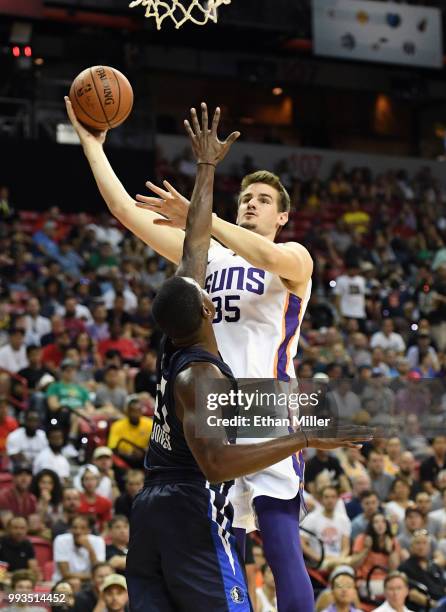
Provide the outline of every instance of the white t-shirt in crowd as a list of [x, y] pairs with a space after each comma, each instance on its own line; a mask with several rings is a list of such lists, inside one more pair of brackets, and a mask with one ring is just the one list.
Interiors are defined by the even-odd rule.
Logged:
[[443, 532], [446, 532], [446, 510], [445, 508], [441, 508], [430, 512], [428, 515], [428, 519], [429, 519], [440, 524]]
[[[314, 534], [323, 542], [324, 546], [325, 555], [333, 556], [340, 555], [342, 550], [342, 536], [350, 537], [351, 531], [351, 523], [346, 514], [338, 513], [335, 512], [332, 518], [326, 517], [322, 511], [316, 510], [307, 515], [301, 526], [310, 531]], [[315, 552], [319, 552], [312, 538], [310, 537], [310, 544], [314, 547]]]
[[25, 343], [18, 351], [14, 350], [10, 344], [6, 344], [0, 348], [0, 367], [10, 372], [15, 373], [22, 369], [27, 367], [29, 363], [27, 357]]
[[[376, 608], [375, 608], [374, 612], [396, 612], [394, 608], [393, 608], [386, 600], [382, 605]], [[403, 608], [403, 612], [410, 612], [408, 608], [404, 606]]]
[[70, 465], [67, 459], [62, 453], [56, 454], [53, 452], [51, 448], [47, 447], [38, 454], [34, 460], [33, 469], [34, 474], [35, 474], [44, 469], [51, 469], [62, 479], [69, 478], [70, 474]]
[[40, 345], [42, 337], [47, 334], [51, 333], [51, 322], [49, 318], [39, 315], [35, 318], [28, 315], [25, 318], [26, 331], [25, 338], [25, 344], [30, 345], [34, 344], [36, 345]]
[[340, 307], [341, 315], [345, 317], [356, 318], [365, 318], [366, 314], [365, 309], [365, 303], [366, 285], [364, 277], [358, 275], [351, 277], [347, 275], [340, 275], [336, 280], [335, 294], [340, 296]]
[[[53, 575], [53, 581], [56, 582], [60, 580], [62, 576], [58, 568], [57, 563], [62, 562], [68, 562], [69, 566], [69, 571], [73, 573], [84, 573], [91, 572], [92, 568], [88, 551], [83, 547], [79, 547], [75, 546], [73, 536], [70, 532], [56, 537], [53, 544], [53, 556], [55, 564], [55, 571]], [[94, 550], [98, 562], [105, 561], [105, 543], [102, 537], [89, 534], [88, 539]]]
[[23, 453], [29, 462], [34, 462], [35, 457], [44, 449], [48, 446], [48, 441], [45, 432], [42, 430], [38, 429], [33, 437], [27, 437], [25, 427], [20, 427], [8, 435], [6, 441], [7, 454], [10, 456]]
[[384, 350], [393, 350], [399, 353], [405, 352], [405, 343], [401, 335], [395, 332], [391, 332], [387, 337], [382, 331], [378, 331], [372, 335], [370, 343], [371, 348], [380, 347]]

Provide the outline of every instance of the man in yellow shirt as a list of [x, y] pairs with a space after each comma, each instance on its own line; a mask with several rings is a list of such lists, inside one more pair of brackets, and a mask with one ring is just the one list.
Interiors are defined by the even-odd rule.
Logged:
[[128, 398], [125, 412], [127, 417], [118, 420], [111, 425], [109, 436], [108, 445], [120, 457], [133, 468], [142, 468], [144, 456], [152, 430], [153, 422], [151, 418], [142, 415], [142, 407], [138, 395], [132, 395]]
[[356, 198], [352, 198], [350, 206], [350, 210], [344, 213], [343, 218], [348, 227], [361, 234], [368, 232], [370, 221], [370, 215], [365, 211], [360, 208], [359, 200]]

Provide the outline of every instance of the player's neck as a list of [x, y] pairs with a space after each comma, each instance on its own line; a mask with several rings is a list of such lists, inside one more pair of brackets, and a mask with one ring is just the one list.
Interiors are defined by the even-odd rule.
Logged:
[[205, 335], [199, 335], [180, 341], [175, 341], [174, 345], [179, 348], [198, 348], [203, 350], [219, 358], [219, 352], [216, 340], [213, 334], [209, 336]]

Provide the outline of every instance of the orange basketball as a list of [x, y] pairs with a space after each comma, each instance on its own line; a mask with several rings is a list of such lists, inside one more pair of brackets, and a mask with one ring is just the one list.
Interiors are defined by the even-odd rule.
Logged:
[[130, 113], [133, 105], [133, 91], [128, 79], [119, 71], [109, 66], [94, 66], [83, 71], [75, 78], [71, 86], [69, 96], [75, 113], [80, 122], [94, 129], [103, 130], [116, 127], [123, 123]]

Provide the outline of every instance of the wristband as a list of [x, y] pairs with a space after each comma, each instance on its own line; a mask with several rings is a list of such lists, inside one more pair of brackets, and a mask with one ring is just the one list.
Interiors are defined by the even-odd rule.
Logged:
[[215, 164], [208, 162], [197, 162], [198, 167], [200, 165], [209, 165], [215, 168], [216, 168], [216, 164]]

